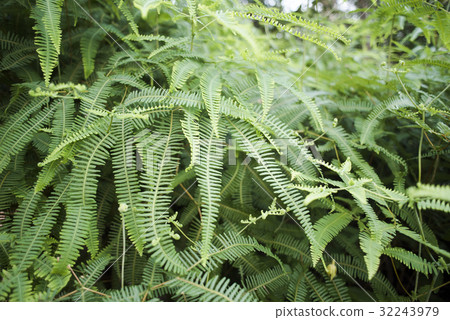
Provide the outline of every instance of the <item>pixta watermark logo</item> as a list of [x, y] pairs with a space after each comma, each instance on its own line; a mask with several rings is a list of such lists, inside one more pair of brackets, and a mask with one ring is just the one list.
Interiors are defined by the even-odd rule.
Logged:
[[[301, 167], [304, 162], [313, 158], [322, 160], [321, 154], [316, 147], [313, 140], [310, 139], [300, 142], [293, 139], [273, 139], [269, 142], [261, 139], [256, 142], [231, 138], [222, 140], [214, 138], [208, 139], [197, 139], [188, 145], [191, 155], [191, 165], [196, 166], [202, 164], [202, 161], [207, 161], [213, 159], [223, 159], [225, 165], [231, 166], [240, 165], [249, 165], [253, 161], [260, 165], [264, 163], [269, 157], [271, 159], [275, 158], [280, 164], [285, 165], [289, 164]], [[136, 166], [137, 170], [141, 171], [145, 170], [151, 172], [173, 160], [177, 155], [179, 148], [172, 150], [170, 141], [171, 137], [145, 129], [127, 141], [126, 145], [127, 167]]]

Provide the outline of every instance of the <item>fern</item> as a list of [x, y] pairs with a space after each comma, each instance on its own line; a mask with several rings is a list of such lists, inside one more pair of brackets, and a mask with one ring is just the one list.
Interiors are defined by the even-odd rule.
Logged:
[[329, 19], [312, 9], [304, 13], [285, 13], [279, 5], [246, 4], [235, 1], [103, 1], [22, 0], [1, 2], [0, 49], [0, 301], [9, 301], [399, 301], [441, 301], [444, 297], [449, 258], [446, 231], [450, 206], [447, 166], [449, 133], [448, 118], [448, 12], [439, 2], [407, 1], [381, 1], [363, 13], [364, 19], [351, 19], [352, 28], [347, 28], [348, 19], [336, 7]]
[[238, 301], [254, 301], [253, 295], [247, 293], [237, 284], [230, 284], [230, 280], [224, 278], [214, 277], [207, 281], [207, 275], [203, 276], [194, 276], [183, 278], [178, 277], [170, 282], [170, 286], [176, 288], [178, 295], [184, 294], [194, 301], [205, 301], [214, 302], [225, 301], [229, 302]]
[[[316, 222], [314, 226], [315, 232], [315, 238], [317, 242], [317, 245], [312, 247], [312, 255], [314, 265], [319, 260], [327, 244], [344, 228], [351, 222], [352, 218], [351, 214], [348, 212], [340, 212], [328, 215], [327, 215]], [[318, 249], [318, 251], [314, 250]]]
[[262, 119], [263, 122], [265, 118], [269, 112], [273, 101], [274, 95], [274, 90], [275, 84], [273, 78], [269, 75], [260, 70], [258, 70], [257, 75], [258, 85], [261, 97], [261, 102], [263, 110]]
[[84, 33], [82, 39], [81, 37], [80, 45], [84, 70], [84, 75], [86, 79], [91, 75], [94, 70], [95, 56], [98, 50], [101, 41], [105, 35], [103, 30], [98, 28], [91, 28]]
[[391, 257], [396, 259], [405, 264], [410, 268], [422, 273], [426, 275], [430, 274], [436, 271], [434, 266], [430, 263], [423, 259], [413, 253], [401, 248], [387, 248], [383, 250], [383, 254], [385, 254]]
[[137, 204], [139, 200], [138, 195], [140, 188], [135, 159], [133, 152], [133, 147], [132, 122], [127, 119], [119, 119], [113, 122], [112, 134], [116, 137], [117, 142], [112, 151], [112, 160], [115, 171], [115, 177], [117, 197], [120, 204], [126, 205], [128, 209], [123, 212], [123, 219], [130, 235], [130, 238], [135, 245], [137, 250], [142, 254], [144, 245], [144, 240], [141, 226], [139, 226], [138, 221]]
[[170, 87], [170, 91], [177, 90], [181, 89], [186, 82], [189, 78], [200, 66], [197, 62], [187, 59], [185, 60], [175, 62], [173, 67]]
[[60, 53], [61, 37], [62, 32], [60, 26], [60, 18], [62, 7], [63, 0], [37, 0], [36, 6], [43, 14], [42, 21], [45, 28], [46, 33], [48, 34], [55, 49], [58, 54]]
[[[57, 1], [45, 0], [37, 2], [42, 5], [35, 7], [32, 16], [36, 22], [34, 29], [36, 31], [35, 42], [36, 46], [38, 47], [37, 52], [39, 56], [41, 68], [43, 73], [46, 86], [49, 86], [51, 75], [58, 62], [60, 38], [59, 26], [57, 25], [58, 17], [57, 18], [58, 10]], [[57, 27], [54, 29], [50, 29], [53, 27]]]
[[16, 249], [14, 253], [11, 257], [11, 263], [16, 266], [19, 271], [24, 271], [30, 266], [37, 257], [43, 248], [46, 237], [55, 223], [61, 201], [65, 198], [69, 189], [71, 180], [68, 182], [63, 182], [56, 187], [55, 194], [51, 196], [48, 203], [43, 208], [43, 212], [35, 219], [34, 224], [29, 226], [29, 234], [21, 235], [16, 245]]
[[144, 156], [145, 170], [145, 175], [143, 181], [143, 186], [145, 191], [141, 196], [138, 207], [138, 223], [141, 229], [144, 233], [144, 240], [145, 246], [153, 255], [155, 261], [168, 270], [172, 270], [178, 273], [183, 273], [186, 267], [176, 251], [170, 231], [170, 226], [167, 222], [171, 202], [170, 193], [170, 184], [176, 167], [176, 163], [172, 155], [177, 153], [180, 147], [180, 133], [181, 129], [178, 120], [172, 112], [166, 124], [162, 124], [157, 135], [148, 137], [144, 136], [140, 142], [142, 147], [149, 148]]
[[219, 131], [220, 107], [221, 88], [220, 73], [218, 73], [211, 67], [206, 71], [205, 71], [201, 78], [200, 85], [202, 92], [202, 96], [208, 112], [210, 118], [213, 131], [217, 138], [219, 138]]
[[196, 173], [198, 177], [199, 187], [205, 198], [202, 208], [202, 245], [201, 252], [203, 263], [206, 263], [210, 250], [210, 245], [213, 235], [215, 224], [219, 210], [221, 174], [221, 163], [223, 152], [223, 148], [221, 145], [221, 139], [215, 138], [215, 134], [223, 139], [223, 134], [220, 129], [216, 127], [219, 123], [214, 124], [213, 119], [210, 123], [205, 121], [200, 124], [200, 137], [203, 142], [200, 146], [200, 154], [201, 162], [196, 169]]
[[92, 136], [81, 151], [78, 161], [73, 173], [74, 180], [71, 185], [70, 190], [70, 198], [67, 204], [67, 215], [61, 231], [61, 240], [57, 251], [60, 256], [59, 263], [55, 264], [54, 271], [62, 274], [68, 273], [67, 266], [72, 264], [76, 259], [88, 235], [89, 229], [89, 222], [92, 218], [91, 213], [95, 208], [96, 178], [98, 171], [95, 166], [102, 164], [105, 160], [106, 152], [107, 148], [110, 148], [114, 141], [110, 133], [106, 133], [103, 137]]

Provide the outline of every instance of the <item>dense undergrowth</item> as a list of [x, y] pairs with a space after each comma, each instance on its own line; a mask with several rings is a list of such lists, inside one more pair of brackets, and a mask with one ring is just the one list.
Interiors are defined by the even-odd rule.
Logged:
[[441, 301], [448, 295], [450, 204], [449, 168], [450, 110], [448, 106], [450, 27], [447, 1], [379, 1], [354, 13], [284, 13], [260, 4], [244, 5], [237, 1], [9, 0], [0, 3], [0, 211], [0, 301]]

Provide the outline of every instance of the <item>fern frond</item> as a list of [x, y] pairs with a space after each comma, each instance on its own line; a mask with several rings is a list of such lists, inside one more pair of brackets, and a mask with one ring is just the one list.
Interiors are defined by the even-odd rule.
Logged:
[[378, 221], [378, 222], [371, 224], [376, 226], [371, 228], [371, 235], [367, 232], [363, 231], [360, 232], [360, 246], [362, 250], [365, 254], [364, 259], [368, 272], [368, 279], [371, 280], [375, 275], [378, 269], [380, 262], [380, 257], [385, 247], [389, 244], [392, 239], [394, 235], [395, 229], [390, 225], [384, 222]]
[[80, 273], [81, 277], [81, 281], [84, 287], [88, 288], [92, 288], [107, 266], [112, 259], [111, 255], [106, 252], [108, 251], [101, 251], [96, 258], [92, 259], [86, 263], [81, 264], [78, 269]]
[[20, 152], [31, 140], [34, 134], [41, 128], [49, 123], [53, 114], [55, 110], [54, 105], [49, 107], [45, 108], [30, 119], [27, 123], [22, 125], [15, 130], [11, 130], [7, 136], [4, 136], [3, 142], [0, 146], [0, 173], [5, 169], [9, 162], [12, 156], [13, 156]]
[[379, 177], [375, 172], [373, 168], [364, 160], [360, 153], [356, 151], [354, 147], [350, 143], [350, 137], [345, 131], [342, 127], [338, 126], [334, 127], [331, 125], [327, 125], [326, 128], [327, 135], [331, 138], [336, 142], [338, 147], [341, 149], [345, 156], [347, 156], [356, 167], [361, 170], [362, 174], [366, 177], [371, 179], [378, 184], [382, 184]]
[[187, 107], [194, 107], [198, 108], [203, 105], [202, 97], [197, 93], [188, 93], [180, 91], [177, 91], [170, 93], [165, 89], [152, 87], [139, 91], [135, 91], [129, 94], [125, 100], [123, 104], [126, 108], [127, 107], [133, 104], [140, 103], [150, 104], [151, 103], [162, 103], [170, 105], [179, 105]]
[[263, 238], [259, 240], [270, 245], [275, 249], [278, 254], [282, 254], [291, 257], [296, 260], [300, 261], [307, 266], [312, 265], [311, 256], [307, 239], [302, 241], [290, 235], [286, 234], [277, 234], [274, 240]]
[[11, 231], [13, 234], [20, 238], [22, 238], [27, 230], [31, 227], [33, 215], [36, 210], [38, 203], [42, 196], [42, 192], [35, 193], [33, 189], [27, 192], [27, 193], [24, 201], [20, 204], [15, 213], [13, 219]]
[[405, 65], [409, 66], [410, 65], [429, 65], [441, 67], [446, 69], [450, 69], [450, 63], [444, 60], [432, 59], [412, 59], [414, 60], [409, 60], [405, 61]]
[[178, 117], [172, 112], [168, 118], [158, 126], [152, 135], [148, 133], [139, 138], [138, 143], [139, 153], [146, 149], [146, 153], [142, 154], [144, 162], [144, 174], [141, 179], [144, 192], [141, 192], [141, 197], [138, 206], [138, 223], [144, 235], [143, 235], [145, 246], [148, 249], [155, 261], [167, 270], [184, 274], [186, 267], [175, 248], [171, 234], [171, 227], [167, 220], [169, 217], [169, 211], [171, 204], [171, 183], [175, 173], [177, 163], [174, 157], [180, 150], [181, 130]]
[[420, 209], [424, 210], [428, 209], [446, 212], [450, 214], [450, 203], [442, 201], [438, 199], [425, 199], [427, 200], [422, 200], [417, 202], [417, 207]]
[[42, 19], [45, 29], [48, 34], [55, 49], [58, 54], [60, 53], [61, 36], [62, 32], [60, 26], [61, 15], [63, 0], [37, 0], [36, 5], [43, 13], [43, 17]]
[[205, 103], [211, 122], [212, 128], [216, 138], [219, 138], [219, 132], [218, 125], [219, 127], [220, 109], [221, 92], [222, 90], [221, 77], [220, 73], [216, 71], [212, 66], [206, 71], [205, 71], [201, 77], [200, 84], [203, 99]]
[[24, 271], [30, 266], [40, 253], [44, 244], [46, 237], [50, 232], [56, 221], [56, 216], [60, 208], [60, 204], [67, 195], [70, 184], [70, 181], [66, 181], [56, 186], [54, 194], [48, 198], [41, 212], [36, 217], [33, 225], [28, 227], [28, 232], [19, 238], [14, 251], [11, 257], [11, 263], [17, 266], [18, 271]]
[[414, 201], [420, 200], [424, 198], [443, 200], [442, 201], [450, 202], [450, 186], [446, 185], [438, 186], [440, 185], [418, 184], [417, 187], [411, 187], [407, 189], [407, 194], [413, 202]]
[[177, 294], [181, 296], [184, 294], [192, 301], [222, 302], [231, 302], [235, 301], [246, 302], [256, 301], [255, 297], [247, 292], [237, 284], [230, 284], [230, 280], [224, 277], [221, 278], [216, 276], [208, 280], [208, 274], [201, 276], [189, 276], [185, 278], [177, 277], [170, 281], [170, 286], [176, 288]]
[[185, 116], [184, 120], [180, 120], [183, 132], [190, 145], [191, 153], [191, 158], [189, 166], [186, 168], [186, 172], [193, 168], [195, 164], [196, 165], [200, 163], [200, 137], [199, 116], [199, 112], [196, 112], [196, 110], [191, 110], [185, 109]]
[[246, 18], [259, 21], [266, 24], [271, 25], [292, 35], [297, 38], [313, 43], [325, 49], [333, 54], [336, 60], [340, 61], [341, 59], [333, 48], [317, 38], [294, 29], [286, 25], [281, 23], [273, 18], [261, 15], [255, 14], [251, 12], [234, 12], [235, 15], [239, 17]]
[[95, 57], [97, 53], [101, 40], [104, 38], [105, 34], [102, 29], [97, 27], [92, 28], [88, 29], [84, 32], [80, 42], [81, 54], [83, 63], [84, 71], [84, 76], [86, 80], [91, 75], [94, 70], [95, 66]]
[[390, 110], [396, 109], [400, 109], [404, 107], [411, 106], [411, 102], [404, 97], [395, 97], [384, 102], [373, 109], [361, 126], [361, 135], [360, 140], [361, 144], [366, 144], [369, 140], [373, 142], [373, 132], [374, 128], [378, 125], [378, 122], [386, 116], [385, 113]]
[[214, 242], [216, 244], [216, 248], [210, 253], [208, 258], [212, 258], [218, 265], [222, 264], [224, 260], [233, 261], [240, 257], [247, 255], [247, 254], [256, 250], [266, 254], [274, 259], [283, 267], [281, 260], [269, 250], [263, 246], [258, 243], [253, 237], [245, 237], [237, 234], [233, 232], [227, 232], [229, 233], [222, 234], [217, 237]]
[[10, 280], [12, 283], [12, 291], [10, 297], [10, 301], [16, 302], [31, 301], [32, 297], [32, 281], [28, 277], [26, 273], [19, 272], [15, 269], [13, 269], [14, 274]]
[[276, 290], [286, 285], [289, 279], [290, 273], [289, 271], [285, 270], [281, 267], [277, 266], [277, 267], [269, 269], [259, 274], [254, 275], [247, 278], [245, 287], [249, 293], [255, 292], [259, 297], [263, 297]]
[[24, 47], [28, 46], [33, 43], [27, 39], [22, 37], [17, 34], [13, 33], [9, 31], [6, 34], [2, 31], [0, 31], [0, 49], [3, 50], [9, 50], [16, 47]]
[[128, 22], [129, 25], [134, 33], [134, 34], [139, 35], [139, 32], [138, 27], [135, 21], [131, 11], [128, 9], [126, 1], [124, 4], [123, 0], [114, 0], [118, 8], [123, 14]]
[[346, 39], [343, 35], [336, 31], [331, 28], [321, 25], [314, 21], [308, 20], [301, 17], [300, 15], [291, 13], [283, 13], [279, 11], [275, 8], [269, 8], [262, 6], [253, 5], [249, 5], [244, 7], [245, 11], [253, 15], [257, 15], [264, 16], [268, 18], [287, 21], [293, 25], [303, 27], [313, 32], [321, 34], [326, 34], [330, 36], [340, 40], [344, 43], [348, 45], [350, 42], [350, 40]]
[[[200, 164], [195, 168], [202, 197], [202, 244], [201, 253], [204, 264], [206, 262], [210, 253], [210, 247], [216, 221], [219, 211], [220, 193], [220, 189], [222, 173], [222, 160], [224, 151], [223, 147], [224, 135], [222, 127], [214, 127], [214, 122], [205, 121], [200, 122]], [[216, 126], [220, 125], [216, 122]]]
[[[59, 47], [56, 49], [53, 37], [58, 40], [58, 32], [59, 28], [54, 30], [49, 30], [44, 22], [47, 16], [47, 25], [53, 16], [54, 12], [48, 12], [44, 11], [39, 7], [35, 7], [32, 13], [32, 17], [35, 19], [36, 23], [33, 28], [36, 32], [35, 39], [35, 43], [38, 48], [37, 51], [39, 57], [41, 68], [43, 73], [46, 86], [50, 85], [51, 74], [58, 63]], [[52, 0], [41, 0], [41, 3], [52, 4]], [[56, 39], [58, 45], [60, 43]]]
[[313, 119], [315, 128], [318, 130], [324, 131], [324, 127], [322, 119], [322, 116], [319, 109], [317, 105], [306, 93], [302, 92], [293, 86], [290, 86], [286, 88], [288, 88], [292, 94], [293, 94], [301, 101], [302, 101], [308, 110], [310, 114], [312, 119]]
[[15, 132], [24, 122], [28, 120], [30, 116], [38, 110], [45, 104], [50, 100], [46, 97], [33, 98], [30, 102], [29, 97], [20, 96], [16, 105], [14, 106], [18, 108], [18, 111], [7, 120], [0, 128], [0, 147], [6, 141], [5, 139]]
[[295, 214], [312, 245], [316, 245], [314, 238], [314, 234], [308, 211], [303, 205], [302, 196], [297, 190], [287, 187], [290, 185], [290, 181], [282, 171], [274, 159], [270, 149], [259, 139], [255, 136], [250, 127], [239, 122], [232, 124], [229, 120], [229, 125], [237, 139], [249, 156], [255, 159], [258, 163], [257, 170], [264, 180], [270, 183], [275, 192], [280, 198]]
[[[137, 285], [133, 286], [129, 286], [119, 290], [111, 290], [106, 292], [111, 296], [103, 299], [103, 301], [116, 302], [141, 302], [145, 295], [145, 287], [141, 285]], [[151, 301], [159, 301], [155, 299]]]
[[175, 62], [172, 70], [172, 74], [169, 91], [172, 91], [181, 89], [189, 78], [194, 72], [195, 70], [199, 69], [200, 65], [196, 62], [187, 58], [186, 60], [182, 60]]
[[79, 255], [79, 250], [82, 248], [89, 233], [89, 223], [91, 219], [96, 213], [96, 204], [95, 200], [96, 190], [96, 180], [100, 173], [96, 166], [103, 164], [108, 156], [108, 150], [114, 142], [111, 132], [104, 132], [102, 137], [92, 136], [85, 141], [76, 160], [76, 165], [72, 172], [73, 182], [71, 182], [69, 199], [67, 202], [67, 209], [66, 218], [63, 224], [60, 237], [60, 243], [57, 250], [60, 258], [54, 269], [54, 273], [64, 274], [68, 273], [67, 265], [72, 265]]
[[144, 242], [143, 233], [138, 222], [137, 204], [139, 200], [139, 194], [140, 190], [139, 179], [137, 171], [134, 150], [134, 143], [132, 123], [129, 119], [119, 119], [113, 122], [112, 129], [112, 133], [116, 138], [117, 143], [114, 146], [111, 153], [115, 177], [115, 181], [117, 196], [119, 204], [125, 204], [127, 208], [122, 214], [127, 229], [131, 240], [140, 254], [142, 254], [144, 246]]
[[271, 108], [274, 96], [275, 83], [272, 76], [258, 69], [256, 75], [261, 98], [261, 102], [263, 110], [261, 121], [264, 122], [265, 119]]
[[317, 245], [312, 247], [312, 254], [313, 264], [315, 265], [321, 257], [324, 250], [328, 243], [344, 228], [353, 220], [352, 216], [350, 212], [338, 212], [331, 214], [327, 215], [317, 221], [314, 226], [315, 232], [315, 240], [317, 241]]
[[428, 247], [437, 253], [445, 257], [450, 258], [450, 253], [447, 251], [442, 249], [437, 246], [432, 244], [426, 240], [422, 238], [419, 234], [403, 226], [398, 226], [397, 229], [398, 232]]
[[413, 253], [402, 248], [396, 247], [388, 248], [383, 250], [383, 254], [384, 254], [399, 261], [404, 264], [409, 268], [422, 273], [426, 275], [436, 272], [435, 266], [431, 263]]

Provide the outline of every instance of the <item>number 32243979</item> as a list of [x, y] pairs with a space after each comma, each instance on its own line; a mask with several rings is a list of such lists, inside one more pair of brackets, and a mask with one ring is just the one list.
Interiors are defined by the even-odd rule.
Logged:
[[422, 316], [426, 317], [428, 316], [432, 316], [434, 317], [439, 315], [439, 307], [419, 307], [409, 306], [407, 307], [380, 307], [380, 316], [394, 317], [403, 316], [407, 316], [412, 317], [417, 316], [421, 317]]

